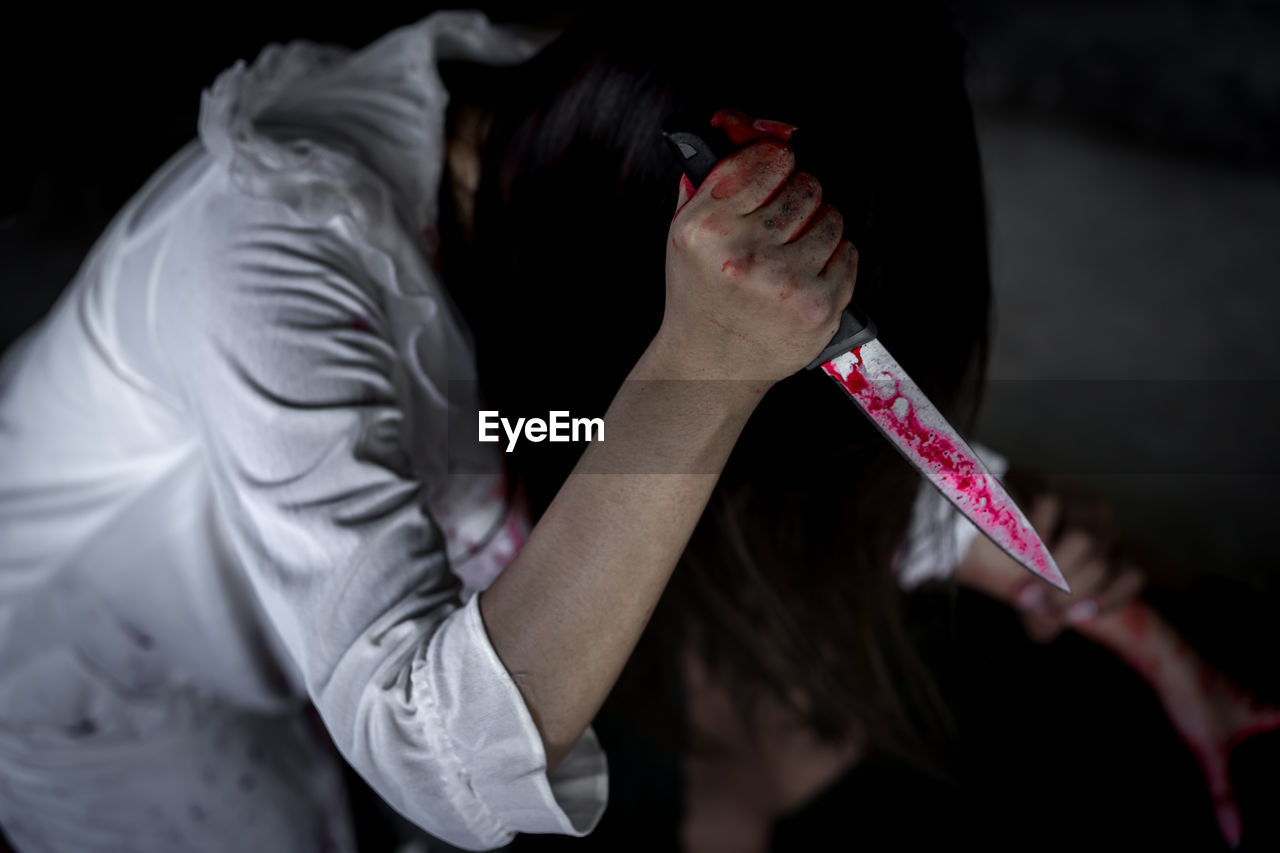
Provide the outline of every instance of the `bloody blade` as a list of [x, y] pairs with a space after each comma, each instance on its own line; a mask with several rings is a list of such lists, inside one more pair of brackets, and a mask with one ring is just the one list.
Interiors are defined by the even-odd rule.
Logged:
[[[867, 417], [922, 475], [987, 537], [1023, 567], [1060, 590], [1070, 593], [1069, 587], [1046, 546], [1006, 490], [877, 339], [875, 325], [851, 304], [842, 314], [841, 323], [832, 341], [807, 368], [820, 368], [842, 386]], [[664, 123], [663, 134], [677, 154], [682, 168], [696, 189], [731, 149], [700, 131], [707, 124], [689, 112], [672, 114]], [[710, 123], [719, 126], [716, 119], [726, 112], [721, 110]]]
[[875, 426], [966, 518], [1018, 563], [1063, 592], [1071, 592], [1047, 547], [1000, 483], [878, 340], [872, 339], [819, 364], [822, 371], [839, 383]]

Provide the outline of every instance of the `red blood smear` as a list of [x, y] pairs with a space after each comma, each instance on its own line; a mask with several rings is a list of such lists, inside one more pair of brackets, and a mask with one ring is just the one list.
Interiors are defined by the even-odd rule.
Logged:
[[1144, 639], [1148, 629], [1149, 615], [1147, 608], [1142, 606], [1132, 605], [1125, 608], [1121, 616], [1125, 626], [1130, 632], [1134, 639], [1140, 641]]
[[711, 126], [722, 129], [734, 145], [741, 145], [760, 138], [773, 137], [785, 142], [790, 140], [791, 136], [797, 128], [787, 123], [769, 120], [758, 120], [741, 111], [733, 109], [722, 109], [717, 111], [711, 120]]
[[1037, 542], [1025, 534], [1018, 516], [1011, 510], [999, 504], [981, 475], [981, 468], [951, 441], [917, 419], [913, 406], [909, 406], [904, 418], [893, 410], [893, 404], [900, 398], [911, 400], [901, 393], [901, 382], [893, 377], [895, 393], [887, 397], [876, 394], [862, 373], [860, 347], [851, 351], [857, 361], [847, 378], [842, 377], [832, 362], [824, 363], [821, 368], [859, 401], [877, 424], [900, 439], [947, 481], [966, 494], [969, 506], [977, 517], [980, 527], [987, 531], [1001, 529], [1007, 533], [1007, 544], [1015, 549], [1046, 577], [1051, 576], [1048, 562]]
[[[1112, 619], [1105, 615], [1095, 622], [1077, 625], [1076, 629], [1113, 650], [1149, 682], [1162, 702], [1176, 731], [1196, 756], [1214, 802], [1215, 816], [1224, 839], [1234, 846], [1240, 842], [1240, 813], [1232, 797], [1229, 769], [1230, 753], [1238, 744], [1252, 736], [1280, 728], [1280, 708], [1266, 708], [1199, 657], [1183, 637], [1146, 604], [1135, 599]], [[1225, 712], [1215, 709], [1221, 702], [1234, 707]], [[1247, 706], [1248, 711], [1242, 714], [1240, 706]], [[1188, 678], [1190, 667], [1196, 677]]]
[[784, 141], [789, 141], [792, 135], [797, 128], [786, 123], [768, 120], [756, 120], [752, 125], [753, 128], [764, 133], [775, 137]]
[[717, 182], [711, 189], [710, 193], [712, 198], [719, 201], [733, 197], [745, 187], [747, 183], [746, 179], [737, 172], [730, 172], [727, 177]]

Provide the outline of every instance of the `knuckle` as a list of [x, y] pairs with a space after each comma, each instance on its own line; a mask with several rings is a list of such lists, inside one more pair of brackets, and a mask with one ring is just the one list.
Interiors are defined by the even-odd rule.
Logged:
[[691, 215], [686, 215], [682, 216], [677, 216], [670, 226], [671, 236], [680, 242], [686, 244], [692, 242], [698, 230], [695, 225], [694, 221], [695, 217]]
[[770, 275], [778, 281], [794, 280], [794, 272], [788, 262], [788, 258], [779, 251], [775, 245], [764, 243], [758, 246], [754, 254], [762, 263], [766, 264]]
[[704, 248], [720, 242], [731, 236], [733, 230], [722, 211], [713, 209], [699, 212], [675, 224], [683, 230], [677, 236], [687, 242], [691, 247]]
[[848, 240], [842, 239], [838, 245], [836, 250], [835, 261], [833, 265], [838, 264], [841, 268], [839, 272], [842, 275], [849, 271], [856, 264], [856, 255], [852, 245]]
[[830, 299], [827, 294], [820, 289], [811, 287], [803, 289], [804, 297], [795, 301], [798, 317], [807, 327], [826, 329], [835, 319], [838, 323], [838, 312], [834, 311]]
[[815, 199], [820, 201], [822, 197], [822, 188], [821, 184], [815, 176], [810, 173], [801, 171], [793, 177], [793, 186], [796, 194], [808, 199]]
[[783, 183], [795, 168], [795, 157], [793, 152], [783, 144], [775, 140], [762, 140], [754, 144], [758, 147], [764, 145], [764, 150], [757, 151], [749, 166], [750, 182], [760, 184], [778, 185]]
[[771, 164], [794, 163], [794, 154], [784, 142], [772, 137], [762, 137], [735, 153], [733, 157], [745, 160]]
[[768, 147], [768, 152], [774, 165], [789, 172], [794, 170], [796, 163], [795, 154], [788, 146], [781, 142], [773, 139], [766, 139], [761, 141]]
[[699, 227], [696, 223], [687, 221], [673, 226], [672, 233], [673, 241], [684, 249], [685, 253], [700, 255], [707, 251], [712, 238], [706, 229]]
[[843, 233], [844, 227], [844, 217], [835, 207], [828, 205], [824, 205], [826, 213], [824, 224], [830, 234], [838, 235]]
[[854, 294], [856, 285], [856, 281], [852, 276], [841, 285], [839, 302], [842, 305], [848, 304]]

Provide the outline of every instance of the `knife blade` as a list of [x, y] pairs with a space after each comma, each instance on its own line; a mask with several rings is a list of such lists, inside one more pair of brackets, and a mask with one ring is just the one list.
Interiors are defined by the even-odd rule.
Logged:
[[[1069, 586], [1044, 543], [1007, 491], [878, 339], [875, 324], [852, 303], [842, 313], [840, 325], [832, 341], [806, 369], [820, 369], [839, 385], [879, 431], [966, 519], [1027, 571], [1068, 594]], [[661, 128], [695, 190], [720, 160], [732, 153], [733, 148], [699, 129], [714, 122], [699, 122], [693, 113], [681, 112], [668, 117]]]

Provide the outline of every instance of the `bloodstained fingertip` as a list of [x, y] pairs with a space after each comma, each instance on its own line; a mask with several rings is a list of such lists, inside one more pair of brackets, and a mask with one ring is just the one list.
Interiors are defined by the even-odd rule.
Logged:
[[1216, 820], [1223, 838], [1232, 849], [1239, 848], [1242, 838], [1242, 822], [1238, 806], [1230, 798], [1217, 803], [1215, 810]]
[[790, 141], [792, 134], [798, 129], [796, 126], [783, 122], [759, 119], [752, 122], [752, 128], [758, 131], [771, 135], [784, 141]]
[[797, 128], [787, 123], [772, 120], [756, 119], [740, 110], [729, 108], [721, 108], [712, 116], [711, 125], [722, 130], [735, 145], [741, 145], [754, 140], [771, 137], [787, 143]]

